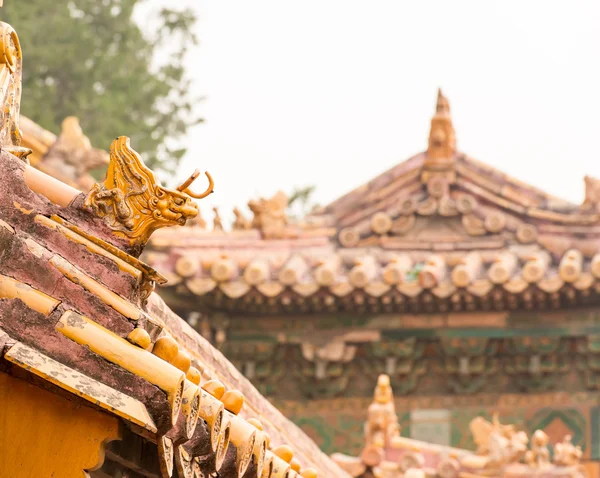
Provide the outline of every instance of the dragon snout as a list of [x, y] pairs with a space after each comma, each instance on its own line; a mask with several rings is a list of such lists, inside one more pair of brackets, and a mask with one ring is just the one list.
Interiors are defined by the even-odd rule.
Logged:
[[182, 207], [180, 211], [180, 212], [184, 218], [188, 219], [192, 219], [196, 217], [199, 213], [199, 209], [197, 204], [195, 202], [191, 201], [186, 201], [186, 202]]

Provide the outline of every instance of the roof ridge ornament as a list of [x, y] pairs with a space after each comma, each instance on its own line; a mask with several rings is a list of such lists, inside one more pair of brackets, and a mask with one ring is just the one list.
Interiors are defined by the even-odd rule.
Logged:
[[3, 86], [2, 91], [2, 102], [3, 108], [0, 126], [0, 148], [26, 161], [32, 149], [20, 147], [22, 136], [19, 127], [19, 119], [22, 84], [22, 53], [20, 43], [16, 31], [8, 24], [0, 22], [0, 82]]
[[214, 182], [209, 172], [204, 172], [209, 182], [209, 185], [203, 193], [196, 193], [189, 189], [189, 186], [200, 176], [200, 170], [196, 169], [189, 178], [176, 188], [177, 190], [182, 192], [186, 194], [195, 199], [202, 199], [206, 197], [210, 194], [214, 192]]
[[585, 192], [585, 197], [581, 207], [585, 211], [596, 212], [600, 212], [600, 180], [596, 178], [589, 176], [584, 176]]
[[393, 392], [390, 383], [390, 376], [381, 373], [378, 378], [374, 393], [372, 404], [368, 408], [368, 417], [364, 429], [366, 445], [381, 448], [388, 446], [396, 439], [400, 436], [400, 428], [395, 408]]
[[442, 175], [447, 179], [449, 183], [454, 182], [454, 166], [456, 150], [456, 142], [455, 133], [450, 113], [450, 108], [448, 99], [444, 96], [441, 89], [438, 89], [438, 93], [435, 114], [432, 119], [428, 143], [428, 147], [423, 165], [423, 169], [422, 180], [426, 182], [433, 176]]
[[293, 237], [297, 237], [298, 231], [290, 223], [289, 218], [286, 212], [289, 204], [289, 197], [283, 192], [278, 190], [271, 198], [267, 199], [263, 197], [248, 201], [248, 207], [253, 214], [252, 227], [260, 230], [262, 235], [266, 239], [281, 239]]
[[76, 116], [68, 116], [61, 122], [61, 131], [55, 141], [38, 161], [37, 168], [76, 188], [87, 191], [94, 182], [90, 174], [92, 170], [106, 167], [109, 163], [109, 154], [104, 150], [92, 147], [90, 140], [84, 133]]
[[127, 239], [132, 247], [140, 252], [156, 229], [178, 225], [185, 225], [186, 221], [197, 217], [199, 208], [192, 198], [204, 198], [213, 191], [214, 184], [211, 175], [206, 173], [209, 183], [208, 189], [199, 195], [188, 188], [200, 174], [197, 170], [175, 190], [170, 190], [160, 185], [152, 170], [146, 167], [138, 153], [131, 148], [129, 137], [122, 136], [114, 139], [110, 149], [110, 160], [105, 180], [102, 184], [96, 183], [87, 195], [84, 204], [98, 216], [102, 217], [117, 237]]

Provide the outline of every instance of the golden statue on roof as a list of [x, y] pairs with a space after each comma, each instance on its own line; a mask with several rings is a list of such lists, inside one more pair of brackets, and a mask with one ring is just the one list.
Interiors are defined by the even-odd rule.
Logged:
[[265, 238], [283, 238], [294, 234], [288, 228], [288, 218], [286, 212], [289, 202], [287, 195], [280, 190], [272, 197], [268, 199], [262, 198], [255, 200], [251, 200], [247, 205], [254, 215], [252, 222], [253, 227], [260, 230]]
[[531, 450], [527, 451], [525, 455], [525, 461], [531, 468], [546, 468], [551, 466], [550, 459], [550, 453], [548, 448], [549, 438], [545, 432], [541, 430], [536, 430], [532, 437], [532, 441]]
[[233, 213], [235, 217], [235, 220], [233, 224], [233, 230], [247, 230], [252, 228], [252, 221], [245, 217], [241, 210], [237, 207], [233, 208]]
[[85, 205], [93, 210], [98, 216], [103, 217], [116, 234], [129, 240], [132, 246], [144, 246], [153, 232], [159, 228], [177, 225], [185, 225], [186, 221], [198, 216], [198, 207], [191, 198], [203, 198], [212, 192], [214, 184], [210, 175], [206, 173], [210, 184], [204, 193], [196, 194], [188, 188], [199, 175], [197, 170], [193, 175], [175, 190], [169, 190], [160, 185], [153, 172], [145, 166], [140, 157], [130, 146], [128, 137], [122, 136], [113, 141], [110, 150], [110, 160], [105, 181], [92, 187], [85, 200]]
[[554, 463], [559, 466], [577, 466], [579, 463], [583, 454], [582, 450], [580, 446], [575, 446], [572, 442], [572, 435], [566, 435], [561, 442], [555, 444], [554, 449]]
[[[450, 109], [448, 100], [439, 88], [436, 106], [436, 111], [431, 121], [431, 125], [427, 151], [423, 165], [424, 169], [431, 174], [433, 172], [437, 174], [453, 170], [454, 160], [454, 156], [456, 152], [456, 140], [455, 133], [450, 113]], [[425, 181], [430, 177], [426, 174]]]
[[10, 25], [0, 22], [0, 83], [2, 87], [0, 95], [3, 106], [1, 115], [0, 138], [0, 145], [2, 149], [22, 159], [26, 159], [32, 150], [20, 146], [22, 136], [19, 126], [19, 122], [22, 76], [22, 53], [19, 40], [16, 32]]
[[585, 192], [585, 196], [584, 201], [582, 205], [582, 209], [596, 212], [600, 211], [600, 180], [590, 176], [584, 176]]
[[469, 426], [475, 442], [477, 446], [477, 455], [487, 456], [490, 466], [500, 466], [505, 464], [518, 462], [525, 454], [527, 449], [528, 438], [524, 432], [520, 431], [518, 433], [513, 425], [504, 425], [500, 423], [497, 412], [492, 417], [492, 422], [487, 421], [482, 417], [478, 417], [472, 420]]
[[441, 164], [446, 162], [451, 161], [456, 149], [456, 142], [455, 133], [450, 114], [450, 109], [448, 100], [439, 88], [436, 108], [436, 112], [431, 121], [431, 126], [427, 156], [429, 160], [437, 161]]
[[373, 445], [379, 447], [384, 447], [390, 444], [394, 437], [398, 437], [400, 432], [393, 397], [393, 393], [390, 384], [390, 380], [389, 376], [381, 374], [378, 378], [377, 384], [374, 393], [373, 401], [368, 409], [368, 418], [365, 424], [365, 440], [367, 445]]

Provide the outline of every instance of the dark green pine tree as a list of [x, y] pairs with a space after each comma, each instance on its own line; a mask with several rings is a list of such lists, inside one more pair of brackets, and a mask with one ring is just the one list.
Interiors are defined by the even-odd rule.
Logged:
[[108, 150], [111, 140], [120, 135], [130, 136], [133, 148], [139, 152], [148, 166], [169, 173], [173, 172], [185, 152], [180, 142], [190, 127], [201, 121], [194, 113], [194, 107], [199, 100], [189, 93], [190, 82], [185, 73], [184, 60], [187, 52], [197, 41], [193, 31], [196, 18], [193, 10], [162, 8], [143, 18], [143, 31], [134, 19], [136, 11], [145, 0], [74, 0], [70, 1], [42, 0], [6, 0], [0, 12], [0, 19], [14, 27], [20, 39], [24, 60], [23, 91], [21, 113], [54, 133], [59, 133], [62, 120], [71, 114], [79, 117], [82, 128], [94, 146]]

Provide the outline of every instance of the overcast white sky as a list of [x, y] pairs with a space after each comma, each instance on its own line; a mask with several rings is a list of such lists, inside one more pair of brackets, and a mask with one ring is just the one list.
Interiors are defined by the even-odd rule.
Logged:
[[209, 170], [216, 180], [215, 194], [200, 203], [205, 217], [212, 217], [211, 205], [221, 206], [223, 215], [235, 205], [245, 205], [250, 198], [309, 184], [317, 185], [316, 198], [323, 205], [425, 148], [438, 85], [450, 100], [459, 149], [510, 174], [576, 203], [582, 200], [584, 174], [600, 176], [600, 1], [459, 1], [243, 0], [185, 1], [198, 9], [200, 46], [191, 54], [189, 67], [196, 92], [208, 96], [200, 111], [207, 120], [186, 139], [189, 150], [179, 176], [184, 177], [195, 167]]

